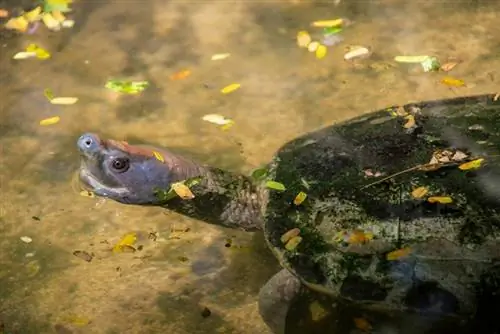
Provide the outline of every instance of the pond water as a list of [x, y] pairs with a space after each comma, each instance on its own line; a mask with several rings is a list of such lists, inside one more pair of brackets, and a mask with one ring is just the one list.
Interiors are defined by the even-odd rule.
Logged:
[[[500, 92], [500, 4], [494, 1], [406, 1], [402, 0], [356, 1], [176, 1], [154, 0], [130, 1], [76, 1], [72, 4], [75, 27], [52, 33], [42, 26], [32, 34], [18, 34], [0, 29], [0, 149], [1, 206], [0, 211], [0, 317], [5, 333], [242, 333], [269, 333], [259, 316], [256, 302], [259, 289], [280, 267], [267, 249], [261, 234], [240, 232], [209, 225], [161, 209], [119, 205], [111, 201], [80, 196], [73, 182], [80, 160], [74, 143], [82, 132], [95, 132], [105, 137], [137, 143], [149, 143], [174, 149], [203, 163], [247, 174], [269, 161], [282, 144], [302, 134], [377, 109], [410, 102]], [[316, 39], [323, 31], [310, 25], [313, 20], [347, 18], [352, 22], [340, 32], [342, 42], [329, 48], [326, 56], [321, 59], [296, 44], [297, 31], [306, 30]], [[449, 72], [424, 72], [418, 64], [400, 64], [393, 61], [396, 55], [435, 55], [444, 63], [458, 60], [459, 64]], [[146, 80], [151, 85], [139, 95], [116, 94], [103, 86], [110, 79]], [[109, 250], [124, 234], [137, 232], [142, 251], [115, 254]], [[49, 59], [12, 60], [12, 56], [33, 42], [52, 53]], [[373, 51], [369, 58], [348, 62], [343, 59], [347, 46], [367, 46]], [[227, 132], [201, 119], [205, 114], [221, 114], [236, 122]], [[76, 105], [52, 105], [43, 94], [49, 88], [57, 96], [78, 96]], [[458, 88], [439, 82], [447, 76], [463, 80], [466, 85]], [[90, 263], [72, 254], [77, 249], [95, 255]], [[221, 94], [221, 88], [236, 82], [242, 86], [230, 94]], [[40, 127], [40, 120], [59, 115], [59, 123]], [[172, 81], [172, 75], [188, 69], [191, 75]], [[225, 60], [211, 60], [212, 54], [231, 53]], [[24, 236], [32, 239], [28, 243], [19, 239]]]

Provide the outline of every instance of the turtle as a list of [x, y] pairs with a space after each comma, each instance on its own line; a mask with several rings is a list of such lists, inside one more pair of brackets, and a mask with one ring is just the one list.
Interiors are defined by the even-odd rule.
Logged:
[[481, 309], [490, 309], [480, 303], [484, 298], [497, 302], [500, 289], [500, 117], [500, 100], [497, 93], [411, 103], [383, 108], [306, 134], [288, 142], [278, 150], [270, 163], [248, 176], [205, 165], [167, 149], [102, 138], [91, 132], [78, 137], [77, 146], [81, 156], [79, 179], [84, 187], [95, 194], [124, 204], [159, 206], [208, 223], [249, 231], [263, 231], [267, 245], [283, 268], [260, 289], [258, 305], [261, 316], [275, 334], [285, 333], [285, 319], [292, 301], [303, 290], [320, 292], [333, 300], [381, 312], [404, 312], [435, 315], [455, 319], [469, 319]]

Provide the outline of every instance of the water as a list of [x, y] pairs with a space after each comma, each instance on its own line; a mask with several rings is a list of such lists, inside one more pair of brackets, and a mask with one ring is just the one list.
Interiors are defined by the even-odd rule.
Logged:
[[[269, 161], [279, 146], [303, 133], [367, 112], [395, 104], [499, 91], [500, 45], [500, 5], [493, 1], [416, 1], [390, 0], [368, 1], [236, 1], [188, 2], [155, 0], [141, 1], [77, 1], [74, 5], [75, 28], [54, 33], [39, 29], [35, 34], [16, 37], [1, 31], [0, 76], [1, 209], [0, 214], [0, 318], [7, 333], [160, 333], [267, 333], [256, 306], [257, 291], [279, 267], [265, 247], [261, 235], [224, 229], [197, 222], [157, 208], [132, 207], [81, 196], [70, 186], [79, 162], [75, 142], [81, 133], [92, 131], [108, 137], [169, 147], [212, 165], [245, 173]], [[294, 38], [299, 30], [319, 31], [309, 26], [312, 20], [347, 17], [354, 23], [342, 32], [343, 42], [329, 49], [329, 53], [322, 61], [297, 46]], [[436, 54], [443, 62], [451, 56], [462, 61], [449, 75], [466, 81], [467, 87], [449, 87], [438, 82], [445, 74], [423, 73], [418, 65], [400, 65], [391, 61], [395, 55]], [[150, 81], [151, 87], [138, 96], [118, 96], [103, 87], [106, 80], [117, 78]], [[143, 250], [133, 253], [113, 254], [109, 250], [123, 235], [135, 231], [142, 235]], [[36, 43], [53, 53], [51, 60], [11, 60], [12, 55], [31, 43]], [[375, 50], [370, 59], [352, 64], [343, 61], [345, 46], [364, 45]], [[228, 132], [201, 120], [203, 114], [219, 113], [236, 121]], [[42, 95], [46, 87], [59, 96], [77, 96], [80, 100], [73, 106], [53, 106]], [[40, 119], [59, 114], [61, 122], [44, 128], [38, 125]], [[218, 91], [230, 83], [240, 83], [242, 89], [226, 96]], [[90, 263], [71, 255], [77, 249], [96, 255]], [[192, 74], [183, 80], [172, 81], [169, 76], [187, 68]], [[211, 54], [230, 52], [228, 60], [210, 61]], [[20, 240], [21, 235], [33, 238], [30, 244]], [[147, 236], [156, 232], [156, 242]]]

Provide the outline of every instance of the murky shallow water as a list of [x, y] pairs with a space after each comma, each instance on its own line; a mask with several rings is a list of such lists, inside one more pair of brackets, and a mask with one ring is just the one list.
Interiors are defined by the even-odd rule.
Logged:
[[[15, 38], [3, 36], [0, 58], [0, 132], [1, 162], [0, 255], [0, 316], [7, 333], [54, 333], [54, 324], [62, 324], [77, 333], [268, 333], [257, 312], [256, 301], [258, 290], [279, 267], [266, 249], [261, 235], [216, 228], [157, 208], [130, 207], [79, 196], [70, 185], [79, 162], [74, 142], [81, 132], [93, 131], [108, 137], [169, 147], [209, 164], [246, 173], [267, 162], [283, 143], [301, 134], [370, 111], [399, 103], [499, 91], [500, 59], [500, 5], [492, 1], [346, 1], [330, 2], [290, 1], [245, 2], [241, 1], [189, 2], [152, 0], [144, 1], [78, 1], [74, 6], [75, 28], [51, 34], [42, 28], [35, 34]], [[321, 61], [295, 44], [297, 30], [313, 30], [310, 21], [345, 16], [355, 22], [342, 33], [345, 42], [329, 50], [329, 54]], [[393, 64], [392, 57], [402, 54], [434, 54], [443, 60], [451, 56], [464, 61], [449, 74], [466, 81], [467, 87], [451, 88], [439, 83], [443, 73], [423, 73], [419, 67]], [[159, 233], [156, 242], [144, 237], [142, 252], [111, 254], [108, 249], [124, 234], [134, 231]], [[152, 86], [139, 96], [117, 96], [102, 87], [109, 78], [148, 80]], [[11, 61], [12, 55], [30, 43], [40, 44], [54, 54], [50, 60]], [[371, 58], [353, 65], [342, 60], [345, 45], [367, 45], [375, 50]], [[219, 113], [235, 120], [236, 125], [226, 132], [200, 119], [207, 113]], [[81, 100], [73, 106], [49, 105], [42, 93], [48, 87], [60, 96], [77, 96]], [[228, 96], [220, 94], [219, 89], [233, 82], [241, 83], [242, 89]], [[90, 264], [71, 255], [74, 250], [93, 252], [96, 256]], [[61, 122], [53, 126], [39, 127], [40, 119], [59, 114]], [[184, 68], [193, 71], [185, 80], [171, 81], [168, 77]], [[221, 61], [210, 61], [211, 54], [230, 52], [232, 57]], [[25, 245], [18, 237], [30, 236], [34, 242]], [[201, 315], [205, 307], [212, 311], [208, 318]], [[231, 239], [232, 247], [226, 247], [227, 239]]]

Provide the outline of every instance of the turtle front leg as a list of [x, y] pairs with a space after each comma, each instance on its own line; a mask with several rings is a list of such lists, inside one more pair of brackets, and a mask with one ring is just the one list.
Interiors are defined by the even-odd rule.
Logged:
[[283, 269], [273, 276], [261, 289], [259, 295], [259, 311], [264, 321], [274, 334], [284, 334], [287, 314], [292, 301], [296, 296], [300, 294], [302, 284], [298, 278], [297, 278], [286, 269]]

